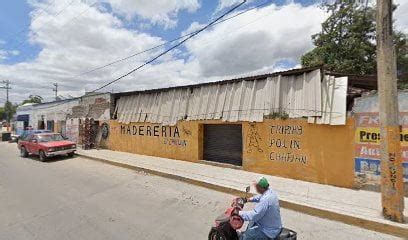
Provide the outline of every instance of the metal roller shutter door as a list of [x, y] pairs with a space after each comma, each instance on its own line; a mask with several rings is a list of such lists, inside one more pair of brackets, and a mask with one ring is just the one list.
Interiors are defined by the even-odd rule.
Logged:
[[209, 124], [204, 126], [204, 160], [205, 160], [242, 166], [242, 153], [243, 149], [242, 138], [242, 125], [234, 124]]

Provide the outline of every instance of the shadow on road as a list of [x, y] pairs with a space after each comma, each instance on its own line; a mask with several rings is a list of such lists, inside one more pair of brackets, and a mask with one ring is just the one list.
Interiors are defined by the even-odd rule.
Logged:
[[[74, 157], [62, 156], [56, 156], [47, 158], [43, 163], [53, 163], [67, 160], [74, 159], [78, 157], [77, 155], [72, 156]], [[30, 155], [30, 156], [25, 159], [27, 159], [35, 161], [42, 162], [39, 160], [39, 156], [35, 155]]]

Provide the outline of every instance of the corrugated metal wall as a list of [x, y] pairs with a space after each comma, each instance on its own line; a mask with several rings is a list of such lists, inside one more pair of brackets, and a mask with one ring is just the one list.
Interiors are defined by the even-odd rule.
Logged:
[[[281, 75], [260, 80], [242, 81], [215, 84], [186, 88], [177, 88], [149, 93], [140, 92], [130, 96], [123, 96], [118, 99], [116, 109], [118, 121], [122, 123], [141, 122], [161, 123], [165, 125], [175, 125], [180, 119], [193, 120], [206, 120], [219, 119], [230, 122], [245, 121], [251, 121], [262, 122], [265, 116], [278, 112], [286, 112], [290, 118], [311, 117], [320, 117], [335, 108], [324, 108], [323, 102], [329, 98], [333, 100], [333, 95], [326, 95], [328, 90], [340, 97], [344, 95], [344, 104], [339, 101], [341, 106], [337, 109], [339, 104], [331, 105], [336, 107], [336, 112], [344, 105], [344, 125], [345, 121], [346, 94], [337, 87], [326, 89], [330, 83], [321, 80], [321, 70], [319, 69], [298, 75], [285, 76]], [[318, 123], [330, 124], [331, 121], [322, 121]]]
[[346, 122], [346, 116], [347, 106], [346, 101], [347, 95], [348, 77], [334, 77], [326, 74], [322, 81], [322, 107], [321, 116], [317, 117], [309, 117], [308, 120], [309, 123], [323, 124], [338, 125], [344, 125]]

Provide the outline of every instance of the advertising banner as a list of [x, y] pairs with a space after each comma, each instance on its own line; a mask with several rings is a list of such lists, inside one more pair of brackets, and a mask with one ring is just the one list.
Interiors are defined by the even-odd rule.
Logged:
[[[379, 113], [371, 113], [356, 113], [355, 116], [356, 121], [355, 144], [355, 170], [356, 174], [367, 174], [373, 176], [380, 176], [380, 140]], [[405, 180], [408, 180], [408, 113], [400, 113], [400, 123], [402, 127], [400, 136], [401, 146], [401, 154], [404, 170], [404, 176]]]

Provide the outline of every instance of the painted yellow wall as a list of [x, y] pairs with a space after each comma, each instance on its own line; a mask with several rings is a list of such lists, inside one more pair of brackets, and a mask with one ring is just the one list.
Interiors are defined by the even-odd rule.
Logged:
[[132, 123], [127, 125], [116, 122], [118, 121], [111, 120], [109, 122], [110, 130], [109, 139], [101, 144], [112, 150], [119, 151], [169, 158], [190, 161], [199, 161], [198, 138], [198, 124], [194, 122], [180, 122], [175, 126], [163, 126], [158, 124], [144, 123]]
[[[244, 170], [308, 181], [347, 187], [353, 187], [354, 171], [354, 119], [348, 119], [346, 126], [337, 126], [308, 124], [305, 119], [267, 120], [261, 123], [241, 123], [243, 127], [243, 166]], [[162, 126], [157, 124], [143, 123], [121, 124], [114, 120], [109, 121], [110, 133], [108, 140], [104, 141], [101, 145], [113, 150], [196, 162], [203, 159], [203, 124], [227, 124], [221, 121], [182, 121], [171, 128], [172, 137], [170, 133], [169, 126], [165, 127], [166, 134], [162, 133]], [[176, 127], [179, 133], [174, 135]], [[150, 132], [146, 133], [149, 125]], [[157, 131], [154, 133], [155, 125]]]
[[290, 119], [288, 120], [266, 120], [262, 123], [251, 124], [247, 123], [243, 123], [244, 141], [243, 166], [245, 170], [296, 179], [339, 186], [346, 187], [353, 187], [354, 172], [353, 153], [354, 146], [353, 141], [354, 121], [350, 118], [345, 126], [337, 126], [308, 124], [306, 120], [300, 119]]

